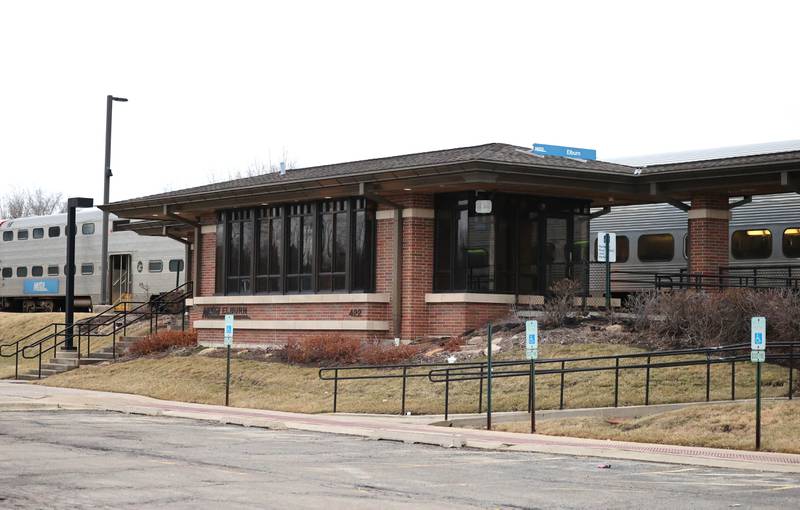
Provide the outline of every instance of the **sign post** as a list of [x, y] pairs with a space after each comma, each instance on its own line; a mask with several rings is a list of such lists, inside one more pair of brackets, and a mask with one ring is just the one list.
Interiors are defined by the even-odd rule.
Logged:
[[234, 315], [232, 314], [225, 315], [224, 334], [224, 344], [227, 350], [226, 357], [226, 375], [225, 398], [225, 406], [229, 405], [230, 372], [231, 353], [231, 349], [233, 341], [234, 325]]
[[616, 261], [616, 234], [609, 232], [599, 232], [598, 235], [597, 251], [598, 251], [597, 257], [598, 261], [605, 262], [605, 302], [607, 310], [611, 310], [611, 263]]
[[766, 336], [766, 319], [763, 317], [751, 317], [751, 362], [756, 363], [756, 398], [755, 421], [755, 446], [756, 450], [760, 450], [761, 444], [761, 367], [765, 360]]
[[536, 401], [535, 378], [535, 361], [538, 357], [538, 322], [535, 320], [526, 321], [526, 334], [525, 338], [526, 356], [530, 361], [530, 373], [531, 403], [530, 407], [531, 411], [531, 433], [535, 433], [535, 413]]
[[492, 392], [491, 394], [492, 387], [492, 326], [490, 322], [488, 326], [487, 335], [487, 408], [487, 430], [491, 430], [492, 424], [491, 425], [492, 403]]

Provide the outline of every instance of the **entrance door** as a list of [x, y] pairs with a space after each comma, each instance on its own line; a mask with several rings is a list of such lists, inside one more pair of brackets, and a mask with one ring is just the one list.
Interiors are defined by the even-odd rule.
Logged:
[[110, 283], [111, 291], [110, 293], [111, 303], [116, 303], [121, 300], [129, 300], [132, 288], [131, 258], [130, 254], [110, 255]]
[[548, 216], [546, 219], [546, 241], [544, 253], [546, 272], [546, 280], [547, 282], [545, 290], [549, 290], [552, 284], [562, 279], [571, 277], [572, 273], [570, 265], [569, 248], [569, 225], [568, 218], [556, 216]]

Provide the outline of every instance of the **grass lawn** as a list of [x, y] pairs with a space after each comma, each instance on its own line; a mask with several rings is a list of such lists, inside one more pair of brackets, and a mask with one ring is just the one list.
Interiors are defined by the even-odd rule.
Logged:
[[[48, 378], [41, 384], [147, 395], [158, 398], [202, 403], [221, 404], [224, 396], [225, 359], [194, 355], [187, 356], [172, 355], [83, 368]], [[233, 359], [232, 364], [231, 404], [235, 406], [313, 413], [332, 411], [333, 381], [319, 381], [317, 368], [288, 365], [283, 363]], [[339, 381], [338, 412], [400, 413], [401, 379]], [[705, 399], [705, 366], [651, 369], [650, 403], [697, 401]], [[614, 372], [569, 373], [565, 378], [565, 407], [571, 408], [613, 406]], [[425, 376], [408, 379], [406, 409], [414, 414], [443, 413], [445, 384], [431, 384], [427, 378], [428, 369], [412, 369], [408, 373]], [[528, 377], [495, 379], [493, 386], [494, 411], [526, 410], [527, 406]], [[602, 344], [576, 344], [572, 345], [542, 345], [541, 357], [586, 356], [638, 351], [632, 347]], [[478, 404], [478, 381], [450, 383], [450, 413], [476, 413]], [[644, 399], [644, 369], [631, 369], [620, 374], [620, 405], [642, 404]], [[560, 375], [537, 375], [537, 408], [545, 409], [558, 408]], [[763, 396], [783, 396], [787, 394], [788, 369], [766, 364], [762, 373]], [[730, 398], [730, 365], [712, 366], [712, 400]], [[751, 363], [739, 363], [736, 369], [736, 391], [738, 399], [754, 396], [754, 371]], [[498, 358], [521, 357], [521, 352], [502, 353]], [[592, 363], [608, 365], [608, 361]], [[397, 370], [382, 373], [402, 373]]]
[[[537, 423], [537, 433], [551, 435], [627, 441], [750, 450], [754, 448], [754, 403], [749, 403], [724, 404], [696, 406], [649, 416], [626, 419], [596, 417], [543, 420]], [[800, 453], [800, 422], [797, 418], [800, 413], [800, 400], [786, 401], [766, 401], [762, 403], [762, 450], [793, 453]], [[528, 432], [530, 426], [528, 421], [496, 425], [495, 429], [513, 432]]]

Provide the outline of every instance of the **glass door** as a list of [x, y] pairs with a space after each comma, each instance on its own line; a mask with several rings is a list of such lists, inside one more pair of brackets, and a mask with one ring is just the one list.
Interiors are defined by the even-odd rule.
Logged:
[[128, 254], [110, 255], [110, 270], [111, 303], [116, 303], [122, 300], [129, 300], [131, 297], [131, 286], [132, 282], [131, 267], [131, 255]]

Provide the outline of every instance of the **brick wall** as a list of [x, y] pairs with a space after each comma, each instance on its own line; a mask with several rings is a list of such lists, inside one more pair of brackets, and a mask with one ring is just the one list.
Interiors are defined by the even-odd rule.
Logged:
[[428, 312], [427, 316], [429, 325], [428, 330], [430, 336], [458, 336], [465, 332], [485, 326], [490, 321], [503, 318], [510, 314], [511, 308], [508, 304], [462, 303], [437, 303], [427, 305]]
[[[729, 265], [729, 220], [725, 218], [708, 217], [702, 218], [693, 218], [688, 219], [689, 245], [689, 271], [693, 273], [712, 274], [718, 274], [720, 266]], [[705, 210], [717, 215], [727, 215], [728, 209], [728, 200], [727, 196], [711, 195], [700, 195], [692, 197], [692, 211]]]
[[199, 296], [213, 296], [215, 292], [216, 266], [216, 233], [202, 233], [200, 236], [200, 264], [199, 268], [200, 276], [200, 281]]

